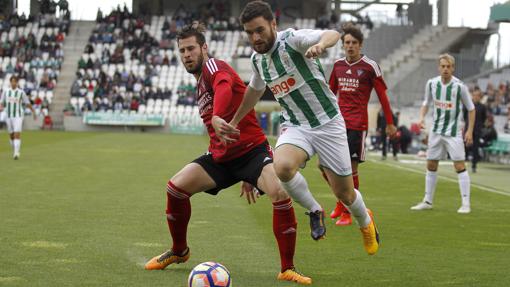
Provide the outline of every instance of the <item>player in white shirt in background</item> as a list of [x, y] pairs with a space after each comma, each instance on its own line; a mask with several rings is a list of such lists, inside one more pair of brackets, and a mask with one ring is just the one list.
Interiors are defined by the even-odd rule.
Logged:
[[17, 76], [12, 76], [10, 79], [10, 87], [3, 91], [0, 97], [0, 111], [5, 111], [6, 115], [6, 124], [9, 135], [10, 144], [13, 149], [13, 157], [16, 161], [20, 157], [21, 137], [21, 133], [22, 129], [24, 112], [24, 104], [31, 110], [34, 119], [36, 119], [36, 114], [25, 92], [18, 87], [18, 80]]
[[[470, 203], [470, 178], [465, 165], [465, 149], [464, 142], [468, 145], [472, 144], [473, 129], [475, 118], [475, 109], [468, 90], [465, 84], [452, 75], [455, 68], [455, 60], [450, 54], [443, 54], [439, 56], [439, 70], [440, 76], [431, 79], [427, 82], [425, 90], [425, 98], [420, 113], [420, 123], [422, 128], [425, 129], [425, 117], [428, 111], [428, 106], [432, 102], [434, 106], [433, 125], [429, 133], [427, 155], [427, 166], [425, 190], [425, 195], [423, 201], [412, 207], [411, 210], [423, 210], [432, 209], [432, 205], [437, 181], [437, 172], [439, 160], [445, 158], [447, 151], [454, 163], [454, 167], [458, 175], [458, 179], [462, 201], [462, 205], [457, 212], [464, 214], [471, 212]], [[464, 105], [468, 111], [468, 128], [463, 137], [460, 118], [462, 117], [462, 105]]]

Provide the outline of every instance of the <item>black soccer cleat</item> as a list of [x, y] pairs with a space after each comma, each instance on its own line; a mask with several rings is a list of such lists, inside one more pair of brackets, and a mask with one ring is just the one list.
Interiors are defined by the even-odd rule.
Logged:
[[314, 212], [306, 212], [305, 214], [309, 216], [310, 218], [310, 222], [311, 236], [313, 240], [317, 240], [324, 239], [326, 232], [326, 228], [324, 222], [324, 211], [322, 210], [318, 210]]

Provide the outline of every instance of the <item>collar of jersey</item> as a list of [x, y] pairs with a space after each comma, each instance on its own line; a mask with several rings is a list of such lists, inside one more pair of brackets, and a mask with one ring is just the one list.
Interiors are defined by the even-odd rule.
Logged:
[[365, 57], [364, 53], [363, 55], [362, 53], [362, 57], [356, 61], [352, 63], [350, 63], [347, 59], [347, 57], [345, 57], [345, 62], [350, 66], [352, 66], [358, 63], [364, 59]]

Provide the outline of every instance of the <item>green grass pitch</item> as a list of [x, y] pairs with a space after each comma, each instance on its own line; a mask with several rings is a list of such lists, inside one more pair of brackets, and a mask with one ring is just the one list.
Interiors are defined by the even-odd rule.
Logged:
[[[207, 149], [207, 138], [164, 134], [30, 132], [23, 133], [21, 159], [17, 161], [12, 160], [6, 132], [0, 134], [0, 286], [185, 286], [189, 271], [197, 264], [206, 261], [219, 261], [230, 270], [235, 287], [294, 286], [274, 280], [280, 268], [276, 245], [272, 232], [271, 205], [267, 198], [261, 198], [254, 206], [239, 197], [239, 184], [214, 196], [199, 194], [192, 198], [192, 215], [188, 233], [192, 256], [187, 263], [173, 266], [163, 271], [144, 271], [143, 265], [145, 261], [167, 249], [171, 241], [165, 219], [165, 186], [168, 179], [184, 165]], [[434, 211], [412, 212], [408, 208], [422, 198], [424, 178], [421, 174], [393, 168], [373, 160], [362, 165], [360, 170], [361, 188], [366, 203], [374, 211], [383, 242], [378, 254], [369, 257], [363, 250], [360, 232], [356, 226], [337, 227], [328, 219], [327, 239], [315, 243], [310, 237], [307, 218], [302, 208], [295, 206], [299, 224], [295, 264], [300, 271], [312, 277], [317, 286], [510, 286], [510, 197], [472, 188], [472, 214], [459, 216], [456, 211], [461, 202], [457, 183], [440, 179]], [[329, 212], [334, 205], [333, 196], [318, 172], [314, 158], [303, 172], [314, 194]]]

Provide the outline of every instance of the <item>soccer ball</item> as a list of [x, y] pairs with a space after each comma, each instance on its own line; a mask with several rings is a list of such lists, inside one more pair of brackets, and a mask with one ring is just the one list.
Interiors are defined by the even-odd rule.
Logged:
[[204, 262], [194, 267], [190, 273], [188, 279], [188, 287], [232, 287], [231, 279], [230, 274], [227, 268], [220, 264], [215, 262]]

